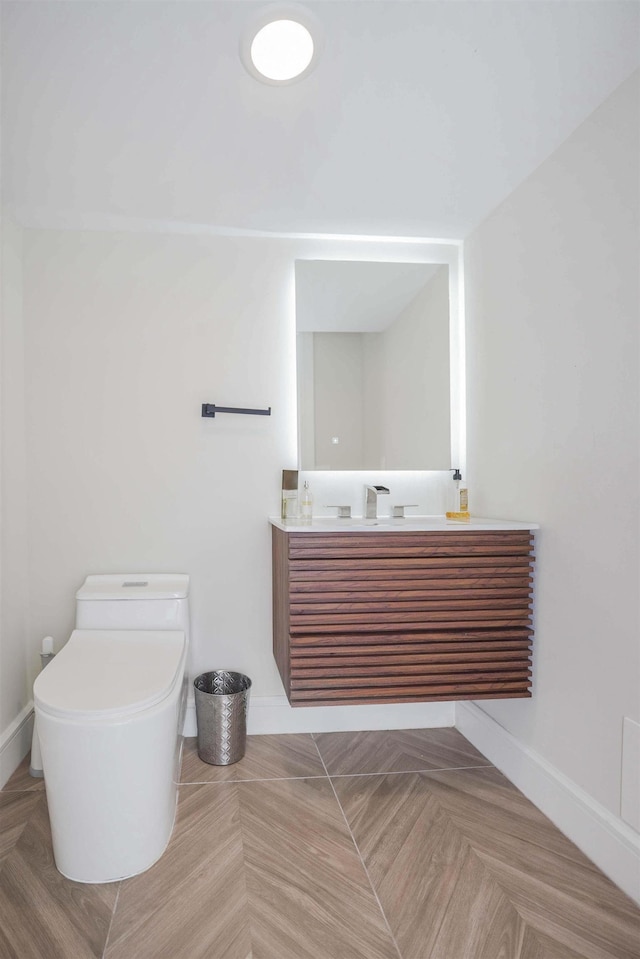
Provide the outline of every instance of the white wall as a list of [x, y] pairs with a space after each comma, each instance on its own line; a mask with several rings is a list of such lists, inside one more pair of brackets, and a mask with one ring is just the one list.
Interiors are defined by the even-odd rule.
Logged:
[[448, 417], [441, 414], [449, 408], [450, 378], [449, 347], [449, 280], [447, 267], [440, 267], [416, 297], [387, 328], [383, 335], [384, 377], [384, 448], [388, 462], [405, 469], [411, 463], [423, 468], [430, 463], [446, 471], [451, 464], [450, 422]]
[[384, 427], [385, 419], [385, 397], [383, 388], [385, 365], [384, 347], [385, 339], [384, 332], [370, 333], [363, 334], [363, 391], [366, 414], [363, 425], [363, 450], [364, 462], [374, 464], [386, 464]]
[[[397, 258], [457, 263], [457, 247], [422, 243], [356, 243], [336, 240], [86, 232], [25, 229], [23, 243], [23, 307], [12, 328], [6, 359], [12, 396], [4, 410], [16, 457], [12, 457], [12, 486], [18, 506], [9, 548], [25, 569], [17, 562], [7, 583], [17, 589], [5, 609], [15, 627], [2, 635], [3, 659], [11, 662], [0, 732], [17, 717], [39, 667], [40, 638], [51, 632], [59, 649], [73, 627], [74, 593], [88, 572], [176, 570], [191, 574], [193, 623], [192, 672], [227, 666], [250, 674], [255, 698], [281, 697], [283, 691], [271, 651], [271, 547], [267, 516], [279, 513], [281, 469], [296, 467], [295, 332], [293, 277], [295, 257]], [[317, 510], [329, 514], [328, 503], [349, 502], [361, 514], [363, 483], [380, 482], [392, 487], [389, 502], [418, 502], [421, 512], [442, 512], [442, 473], [376, 473], [310, 474]], [[214, 420], [201, 418], [202, 402], [273, 409], [271, 418], [219, 414]], [[379, 721], [393, 723], [393, 706], [379, 710]], [[423, 707], [424, 724], [429, 725], [429, 709]]]
[[638, 238], [638, 76], [629, 80], [469, 237], [464, 245], [467, 319], [469, 475], [474, 512], [538, 521], [534, 695], [531, 700], [479, 704], [526, 748], [531, 749], [615, 815], [619, 816], [623, 716], [640, 719], [640, 684], [638, 602], [639, 565]]
[[[50, 631], [61, 644], [73, 626], [73, 594], [88, 572], [177, 569], [191, 573], [195, 630], [194, 670], [229, 665], [258, 677], [257, 688], [272, 691], [279, 686], [269, 647], [269, 537], [265, 517], [268, 503], [275, 510], [281, 467], [292, 467], [294, 420], [290, 398], [293, 386], [290, 289], [280, 253], [267, 257], [260, 242], [26, 231], [24, 265], [30, 570], [33, 640]], [[200, 416], [201, 402], [274, 409], [274, 417]]]
[[0, 253], [1, 365], [1, 392], [0, 403], [1, 425], [0, 464], [1, 515], [0, 528], [0, 786], [4, 783], [29, 746], [31, 730], [31, 681], [40, 661], [29, 645], [29, 611], [27, 581], [27, 530], [26, 455], [24, 407], [24, 371], [22, 309], [22, 231], [10, 218], [3, 216]]
[[0, 649], [0, 730], [5, 730], [27, 703], [30, 697], [26, 666], [27, 652], [25, 642], [28, 617], [26, 598], [26, 519], [24, 407], [24, 376], [22, 332], [21, 229], [5, 217], [3, 222], [1, 259], [2, 273], [2, 352], [1, 383], [2, 443], [0, 451], [2, 503], [2, 547], [0, 557], [1, 584]]
[[[363, 394], [364, 361], [363, 356], [363, 335], [359, 333], [313, 333], [314, 383], [314, 427], [315, 453], [313, 461], [317, 469], [329, 469], [360, 468], [364, 463], [363, 438], [364, 411]], [[333, 436], [340, 440], [336, 445], [332, 441]]]

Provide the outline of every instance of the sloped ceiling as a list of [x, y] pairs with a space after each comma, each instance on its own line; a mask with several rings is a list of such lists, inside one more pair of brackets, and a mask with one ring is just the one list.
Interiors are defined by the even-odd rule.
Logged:
[[640, 5], [636, 2], [565, 0], [327, 0], [305, 4], [322, 24], [325, 48], [316, 69], [300, 83], [278, 87], [259, 83], [244, 70], [237, 51], [249, 19], [268, 4], [231, 0], [118, 1], [4, 2], [2, 6], [2, 181], [4, 202], [23, 222], [117, 224], [138, 222], [178, 229], [221, 227], [289, 232], [319, 232], [463, 238], [555, 149], [639, 65]]

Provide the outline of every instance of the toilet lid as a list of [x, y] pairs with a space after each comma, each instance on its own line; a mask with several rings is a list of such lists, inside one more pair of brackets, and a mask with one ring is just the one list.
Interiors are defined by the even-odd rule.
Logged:
[[107, 718], [135, 712], [151, 707], [168, 695], [177, 676], [183, 672], [186, 653], [186, 638], [182, 631], [75, 630], [67, 643], [39, 675], [34, 683], [34, 702], [37, 707], [47, 713], [73, 720]]

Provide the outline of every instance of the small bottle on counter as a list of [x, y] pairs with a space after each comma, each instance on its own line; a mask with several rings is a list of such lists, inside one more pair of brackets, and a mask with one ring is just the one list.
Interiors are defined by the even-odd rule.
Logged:
[[308, 483], [305, 479], [300, 504], [300, 521], [301, 525], [311, 525], [313, 513], [313, 497]]
[[450, 508], [446, 513], [447, 519], [463, 521], [469, 521], [470, 517], [469, 506], [468, 486], [462, 484], [462, 476], [459, 469], [454, 469], [453, 474], [454, 488], [452, 502]]

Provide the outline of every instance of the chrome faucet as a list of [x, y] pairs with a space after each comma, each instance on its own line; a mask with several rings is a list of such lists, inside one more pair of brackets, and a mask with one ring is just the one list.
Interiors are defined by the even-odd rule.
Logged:
[[366, 493], [365, 506], [365, 519], [377, 519], [377, 499], [379, 494], [389, 494], [390, 490], [383, 486], [366, 486], [365, 489]]

